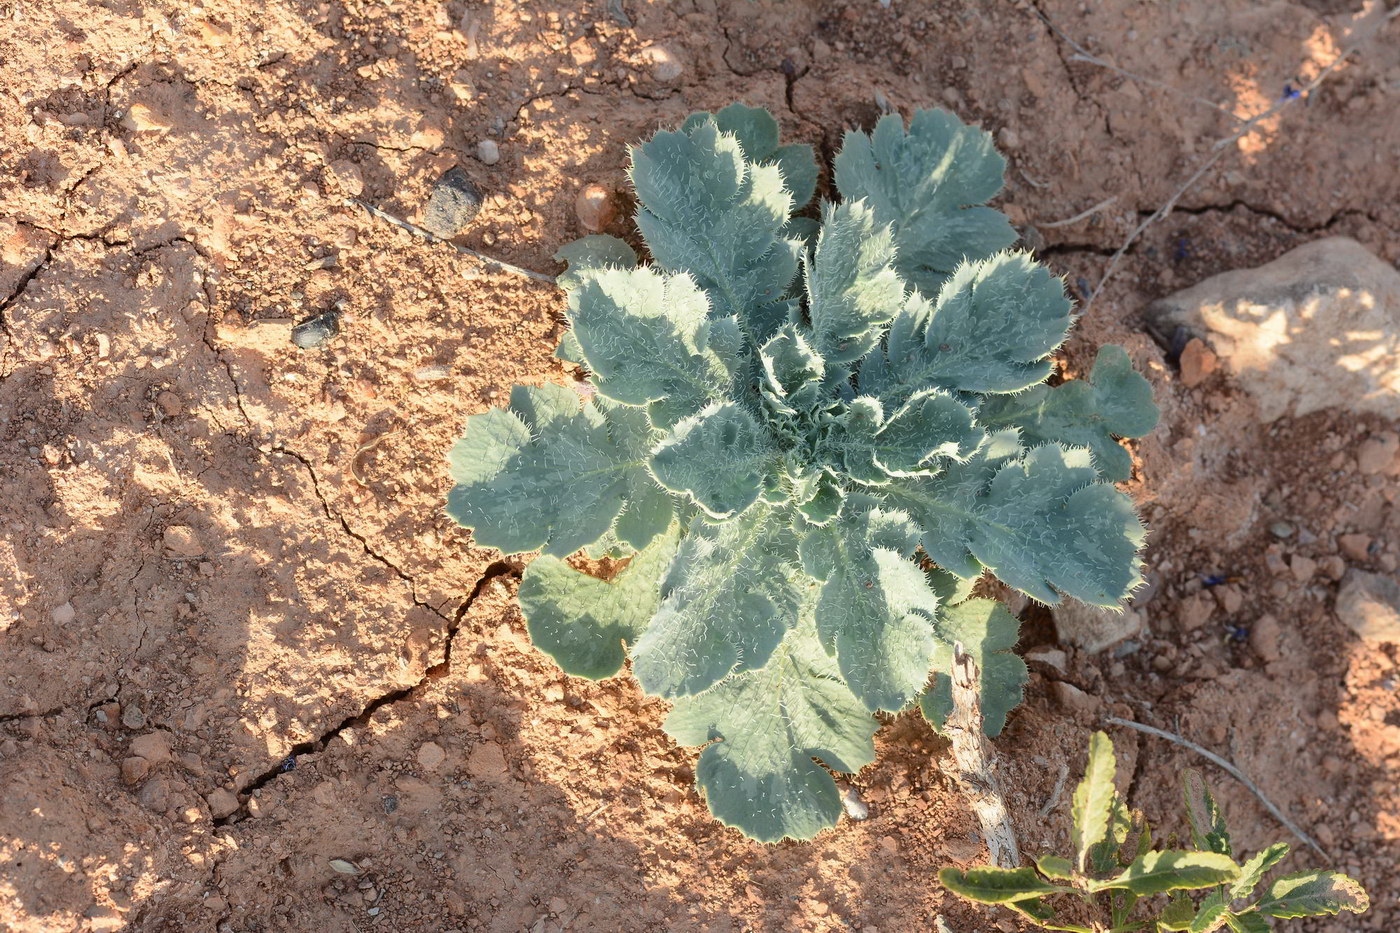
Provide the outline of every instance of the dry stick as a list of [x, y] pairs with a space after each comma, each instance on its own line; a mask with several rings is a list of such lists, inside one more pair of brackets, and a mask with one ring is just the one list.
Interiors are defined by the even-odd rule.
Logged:
[[1105, 717], [1106, 722], [1160, 737], [1200, 754], [1238, 780], [1258, 798], [1269, 812], [1287, 829], [1323, 857], [1330, 859], [1330, 855], [1309, 835], [1294, 823], [1235, 765], [1207, 749], [1176, 734], [1151, 726], [1115, 717]]
[[1087, 218], [1110, 206], [1117, 201], [1118, 196], [1114, 195], [1083, 211], [1069, 218], [1063, 220], [1036, 224], [1037, 227], [1042, 229], [1063, 227], [1071, 225]]
[[444, 239], [417, 225], [399, 218], [360, 199], [351, 197], [343, 199], [346, 204], [359, 207], [371, 214], [432, 243], [443, 243], [461, 254], [470, 256], [488, 265], [497, 267], [508, 272], [535, 280], [552, 284], [556, 281], [554, 277], [523, 268]]
[[1057, 779], [1050, 796], [1037, 815], [1040, 820], [1046, 819], [1053, 810], [1060, 798], [1069, 772], [1069, 767], [1067, 763], [1061, 762]]
[[[1225, 155], [1231, 145], [1251, 132], [1258, 123], [1269, 118], [1297, 100], [1305, 99], [1309, 93], [1317, 87], [1343, 62], [1375, 34], [1350, 45], [1293, 95], [1285, 97], [1273, 106], [1241, 124], [1232, 134], [1217, 141], [1213, 146], [1213, 153], [1170, 197], [1162, 206], [1137, 225], [1112, 256], [1098, 284], [1087, 298], [1082, 313], [1087, 314], [1094, 302], [1118, 267], [1122, 257], [1148, 227], [1169, 215], [1179, 201], [1211, 167]], [[1378, 26], [1377, 31], [1400, 12], [1400, 6], [1389, 12]]]
[[951, 742], [954, 768], [945, 768], [967, 797], [980, 824], [988, 846], [991, 864], [996, 867], [1016, 868], [1021, 861], [1012, 822], [994, 770], [994, 755], [984, 736], [978, 688], [978, 671], [971, 657], [957, 643], [952, 674], [953, 709], [944, 727]]

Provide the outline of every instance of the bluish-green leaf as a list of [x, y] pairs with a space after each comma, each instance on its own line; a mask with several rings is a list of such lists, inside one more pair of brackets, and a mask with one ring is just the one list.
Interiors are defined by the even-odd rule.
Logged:
[[[566, 263], [566, 271], [556, 278], [556, 284], [567, 292], [578, 287], [581, 273], [586, 270], [610, 267], [633, 269], [638, 261], [635, 253], [625, 241], [610, 235], [594, 234], [585, 236], [562, 246], [554, 255], [554, 260]], [[571, 330], [564, 330], [554, 356], [576, 364], [584, 364], [584, 358], [576, 337]]]
[[911, 703], [923, 691], [936, 650], [932, 621], [939, 605], [920, 568], [910, 559], [917, 546], [918, 531], [905, 513], [874, 509], [848, 514], [833, 525], [813, 530], [803, 540], [801, 550], [804, 570], [825, 583], [815, 612], [821, 642], [836, 654], [842, 674], [853, 693], [871, 710], [899, 711]]
[[943, 457], [966, 461], [986, 439], [986, 433], [975, 421], [973, 412], [959, 400], [939, 390], [929, 389], [916, 393], [887, 419], [872, 438], [874, 460], [891, 476], [907, 476], [937, 468]]
[[533, 644], [549, 655], [567, 673], [596, 680], [612, 676], [620, 670], [626, 655], [624, 645], [633, 642], [650, 620], [660, 603], [661, 579], [674, 556], [678, 543], [678, 531], [674, 529], [635, 556], [614, 578], [605, 581], [580, 572], [556, 557], [540, 556], [527, 567], [519, 588], [518, 597]]
[[779, 145], [779, 125], [767, 110], [734, 103], [713, 114], [702, 112], [692, 113], [681, 128], [688, 133], [712, 118], [721, 131], [737, 137], [748, 161], [762, 165], [776, 165], [781, 171], [784, 185], [793, 197], [792, 210], [800, 210], [812, 199], [817, 181], [817, 168], [812, 147], [806, 144]]
[[1003, 730], [1009, 712], [1021, 702], [1028, 673], [1024, 662], [1012, 651], [1019, 638], [1019, 622], [998, 600], [971, 599], [954, 605], [943, 605], [934, 624], [938, 644], [933, 660], [934, 681], [921, 700], [921, 711], [935, 729], [942, 730], [954, 707], [951, 675], [954, 659], [954, 646], [959, 643], [975, 663], [979, 672], [979, 700], [985, 734], [994, 737]]
[[662, 587], [663, 601], [651, 624], [633, 647], [633, 672], [647, 693], [668, 698], [692, 695], [707, 689], [730, 674], [763, 667], [788, 630], [798, 622], [800, 606], [816, 586], [799, 571], [797, 545], [788, 512], [760, 501], [733, 520], [715, 525], [698, 518], [693, 521]]
[[765, 485], [765, 478], [775, 469], [775, 454], [769, 436], [752, 414], [734, 402], [712, 405], [678, 423], [653, 451], [650, 462], [651, 472], [663, 486], [675, 492], [688, 494], [712, 518], [727, 519], [742, 512], [757, 501]]
[[1360, 883], [1338, 871], [1311, 871], [1288, 875], [1275, 880], [1266, 893], [1255, 905], [1258, 912], [1269, 916], [1281, 918], [1334, 915], [1344, 910], [1359, 914], [1369, 909], [1369, 897]]
[[823, 224], [815, 251], [804, 264], [813, 345], [828, 363], [847, 364], [864, 357], [879, 341], [885, 326], [902, 307], [906, 287], [894, 269], [895, 252], [889, 227], [876, 224], [872, 211], [861, 201], [837, 206], [829, 205], [824, 209]]
[[797, 272], [800, 244], [782, 235], [793, 202], [777, 165], [750, 165], [738, 140], [704, 121], [687, 132], [659, 132], [646, 143], [633, 148], [630, 173], [641, 205], [636, 220], [658, 265], [671, 272], [688, 271], [709, 295], [714, 316], [736, 318], [755, 347], [766, 341], [786, 320], [788, 308], [782, 301]]
[[1098, 471], [1110, 482], [1124, 482], [1131, 476], [1131, 457], [1114, 437], [1142, 438], [1157, 424], [1158, 412], [1149, 382], [1133, 369], [1125, 349], [1108, 344], [1100, 349], [1089, 380], [1071, 380], [1053, 388], [1041, 384], [1018, 394], [988, 396], [976, 415], [980, 424], [990, 429], [1013, 427], [1019, 429], [1024, 443], [1033, 444], [1053, 442], [1090, 448]]
[[808, 839], [836, 823], [842, 809], [838, 788], [826, 768], [853, 773], [874, 759], [873, 735], [879, 724], [843, 683], [835, 661], [822, 649], [810, 620], [791, 630], [764, 667], [731, 677], [703, 693], [677, 701], [663, 728], [681, 744], [697, 745], [712, 742], [701, 755], [696, 770], [697, 784], [703, 789], [711, 812], [722, 822], [766, 843], [785, 838]]
[[[671, 525], [675, 512], [671, 495], [656, 483], [648, 471], [632, 471], [627, 474], [624, 509], [616, 520], [613, 531], [620, 541], [637, 550], [644, 549]], [[603, 412], [608, 425], [610, 436], [627, 461], [646, 461], [662, 434], [655, 429], [642, 409], [621, 404], [599, 396], [595, 403]]]
[[548, 554], [562, 557], [590, 544], [609, 532], [625, 501], [628, 490], [649, 482], [644, 461], [634, 460], [612, 440], [603, 413], [592, 403], [581, 404], [577, 392], [558, 386], [514, 387], [509, 409], [494, 409], [468, 419], [465, 433], [448, 454], [451, 474], [457, 484], [449, 495], [447, 511], [459, 523], [471, 529], [476, 543], [512, 554], [541, 549]]
[[706, 296], [686, 274], [664, 275], [649, 269], [589, 269], [579, 274], [577, 286], [569, 292], [568, 319], [599, 393], [627, 405], [649, 405], [649, 415], [658, 426], [665, 427], [695, 412], [712, 400], [726, 398], [741, 360], [737, 327], [727, 319], [711, 319]]
[[865, 199], [873, 209], [878, 223], [894, 225], [901, 276], [926, 295], [933, 295], [963, 260], [984, 260], [1015, 242], [1016, 235], [1004, 214], [982, 206], [1002, 189], [1005, 160], [996, 152], [989, 134], [940, 109], [916, 111], [906, 133], [901, 118], [891, 114], [880, 119], [871, 135], [849, 130], [834, 164], [836, 184], [845, 200]]

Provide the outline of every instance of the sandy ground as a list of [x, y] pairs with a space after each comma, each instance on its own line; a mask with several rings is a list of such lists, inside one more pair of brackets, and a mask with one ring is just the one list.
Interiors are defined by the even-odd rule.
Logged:
[[[1345, 2], [893, 2], [609, 2], [0, 0], [0, 928], [19, 931], [834, 930], [1019, 930], [1002, 916], [968, 909], [937, 887], [936, 869], [985, 858], [972, 818], [939, 767], [945, 745], [913, 714], [896, 718], [879, 734], [880, 760], [854, 779], [871, 811], [810, 843], [761, 847], [712, 822], [692, 787], [695, 750], [675, 747], [658, 728], [665, 708], [622, 680], [593, 684], [564, 677], [529, 645], [513, 597], [521, 566], [479, 549], [443, 515], [446, 451], [466, 417], [505, 397], [511, 385], [569, 378], [552, 357], [562, 300], [558, 291], [411, 237], [343, 202], [352, 195], [412, 218], [441, 171], [460, 164], [488, 196], [463, 244], [549, 275], [557, 247], [581, 234], [574, 197], [590, 181], [621, 191], [627, 142], [733, 99], [766, 106], [828, 159], [848, 126], [869, 126], [884, 107], [945, 106], [995, 132], [1011, 163], [1002, 208], [1082, 298], [1128, 231], [1166, 201], [1219, 140], [1359, 45], [1313, 94], [1255, 126], [1133, 248], [1062, 354], [1066, 373], [1080, 373], [1102, 342], [1124, 343], [1156, 386], [1164, 424], [1138, 447], [1134, 493], [1151, 522], [1149, 634], [1117, 654], [1069, 657], [1062, 672], [1034, 662], [1028, 700], [997, 743], [1023, 848], [1064, 844], [1063, 764], [1077, 775], [1087, 735], [1108, 712], [1173, 729], [1235, 760], [1372, 891], [1377, 907], [1363, 918], [1295, 925], [1300, 931], [1396, 930], [1400, 920], [1400, 706], [1396, 649], [1362, 645], [1330, 613], [1337, 562], [1394, 571], [1400, 552], [1396, 481], [1356, 470], [1356, 448], [1386, 424], [1335, 409], [1261, 428], [1247, 398], [1221, 374], [1189, 390], [1140, 326], [1146, 303], [1216, 272], [1260, 263], [1324, 234], [1349, 234], [1393, 264], [1400, 254], [1400, 20], [1375, 33], [1384, 9]], [[1168, 830], [1178, 829], [1176, 776], [1190, 754], [1119, 729], [1125, 790]], [[1214, 774], [1242, 845], [1251, 849], [1286, 835], [1240, 786]], [[292, 322], [339, 306], [341, 335], [312, 351], [292, 346]], [[1239, 633], [1269, 613], [1281, 624], [1279, 657], [1268, 661]], [[1024, 650], [1055, 642], [1047, 611], [1025, 608]], [[1377, 545], [1358, 559], [1338, 552], [1341, 532], [1367, 533]], [[1089, 699], [1065, 709], [1052, 682], [1078, 685]], [[1306, 532], [1280, 541], [1268, 529], [1282, 520]], [[498, 163], [476, 158], [484, 139], [498, 143]]]

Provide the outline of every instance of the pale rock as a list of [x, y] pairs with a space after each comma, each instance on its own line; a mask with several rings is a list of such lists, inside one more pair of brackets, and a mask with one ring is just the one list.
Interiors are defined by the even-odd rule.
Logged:
[[327, 181], [331, 186], [346, 195], [353, 197], [360, 195], [364, 189], [364, 182], [360, 168], [354, 163], [348, 160], [341, 159], [331, 163], [326, 167]]
[[121, 123], [125, 128], [134, 132], [153, 132], [159, 134], [168, 133], [175, 125], [170, 119], [153, 107], [140, 101], [131, 105]]
[[1400, 644], [1400, 583], [1389, 577], [1352, 568], [1346, 573], [1336, 599], [1335, 612], [1344, 623], [1363, 639], [1371, 642]]
[[684, 71], [684, 67], [680, 60], [674, 52], [662, 45], [651, 45], [641, 51], [641, 58], [648, 67], [653, 78], [657, 81], [663, 83], [670, 83], [676, 81]]
[[135, 737], [130, 741], [129, 748], [132, 754], [140, 756], [153, 764], [159, 764], [172, 760], [172, 748], [169, 734], [162, 731], [155, 731]]
[[70, 602], [66, 602], [54, 608], [51, 612], [51, 617], [54, 623], [61, 626], [71, 625], [76, 619], [76, 611]]
[[1359, 563], [1368, 561], [1371, 557], [1370, 550], [1372, 540], [1368, 535], [1351, 533], [1339, 536], [1337, 540], [1338, 545], [1346, 559]]
[[1391, 471], [1391, 467], [1400, 451], [1400, 437], [1392, 432], [1384, 432], [1368, 439], [1357, 448], [1357, 464], [1359, 472], [1365, 475], [1373, 475]]
[[1190, 338], [1180, 355], [1180, 368], [1182, 384], [1188, 388], [1194, 388], [1203, 382], [1219, 368], [1219, 357], [1199, 338]]
[[1186, 632], [1192, 632], [1201, 628], [1208, 622], [1212, 614], [1215, 601], [1203, 593], [1198, 593], [1180, 601], [1178, 608], [1177, 620], [1180, 628]]
[[1057, 681], [1052, 684], [1052, 691], [1057, 701], [1068, 710], [1090, 714], [1096, 713], [1101, 705], [1100, 699], [1069, 683]]
[[205, 555], [206, 550], [200, 541], [196, 532], [191, 527], [182, 525], [172, 525], [166, 529], [163, 535], [163, 542], [166, 556], [175, 559], [195, 559]]
[[1350, 238], [1330, 237], [1304, 245], [1263, 266], [1220, 274], [1151, 305], [1146, 313], [1152, 331], [1171, 342], [1179, 326], [1207, 341], [1225, 368], [1256, 401], [1261, 421], [1268, 423], [1288, 413], [1298, 417], [1327, 408], [1373, 413], [1392, 420], [1400, 419], [1400, 272]]
[[497, 164], [500, 160], [500, 153], [498, 144], [494, 140], [488, 139], [481, 139], [477, 145], [477, 158], [484, 164], [489, 166]]
[[435, 770], [442, 764], [446, 757], [444, 749], [435, 742], [425, 742], [419, 748], [416, 757], [419, 764], [424, 770]]
[[123, 760], [120, 767], [122, 778], [128, 784], [136, 784], [144, 780], [150, 770], [150, 763], [145, 757], [133, 756]]
[[1090, 654], [1094, 654], [1125, 640], [1140, 635], [1145, 629], [1143, 615], [1135, 610], [1118, 611], [1102, 608], [1067, 598], [1051, 610], [1059, 641], [1076, 647]]
[[1067, 672], [1068, 656], [1064, 650], [1048, 646], [1039, 646], [1026, 652], [1023, 658], [1028, 662], [1043, 664], [1060, 674]]
[[1249, 642], [1251, 647], [1261, 660], [1271, 663], [1280, 659], [1281, 655], [1279, 643], [1281, 633], [1278, 620], [1271, 614], [1265, 614], [1255, 621], [1250, 629]]
[[1214, 587], [1211, 591], [1218, 605], [1226, 614], [1233, 615], [1242, 609], [1244, 599], [1243, 595], [1237, 587], [1229, 584], [1224, 584]]
[[1290, 558], [1290, 568], [1295, 579], [1301, 582], [1305, 583], [1311, 580], [1317, 571], [1317, 563], [1312, 559], [1302, 555], [1295, 555]]
[[215, 819], [223, 818], [231, 815], [239, 809], [239, 798], [231, 791], [226, 788], [216, 788], [207, 795], [206, 799], [211, 815]]
[[489, 780], [499, 780], [509, 775], [509, 766], [503, 751], [499, 745], [491, 741], [484, 741], [477, 744], [472, 750], [467, 760], [467, 770], [473, 777]]

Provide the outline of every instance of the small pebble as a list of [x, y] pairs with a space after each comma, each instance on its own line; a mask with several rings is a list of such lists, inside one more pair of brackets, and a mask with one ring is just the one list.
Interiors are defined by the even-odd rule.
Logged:
[[332, 309], [303, 319], [291, 330], [292, 343], [303, 349], [311, 349], [319, 346], [340, 333], [340, 312]]
[[327, 179], [336, 188], [348, 196], [355, 197], [361, 194], [364, 188], [363, 176], [358, 166], [351, 161], [341, 159], [331, 163], [326, 167]]
[[601, 233], [613, 222], [617, 214], [616, 202], [612, 192], [602, 185], [590, 184], [582, 189], [576, 198], [575, 209], [581, 226], [590, 233]]
[[1270, 531], [1273, 536], [1279, 539], [1289, 539], [1293, 534], [1295, 529], [1293, 525], [1284, 521], [1279, 521], [1270, 524]]
[[360, 869], [352, 862], [339, 858], [334, 858], [329, 860], [329, 864], [332, 869], [338, 873], [350, 875], [356, 875], [360, 873]]
[[417, 759], [420, 766], [426, 770], [434, 770], [440, 766], [445, 759], [445, 751], [436, 742], [426, 742], [418, 748]]
[[479, 213], [483, 199], [481, 192], [459, 166], [454, 166], [446, 172], [435, 182], [422, 214], [422, 226], [432, 234], [445, 239], [457, 236], [467, 228]]
[[1336, 540], [1345, 558], [1354, 562], [1367, 562], [1370, 558], [1370, 548], [1373, 540], [1368, 536], [1363, 534], [1343, 534]]
[[149, 105], [139, 102], [131, 105], [126, 115], [121, 122], [124, 127], [135, 132], [152, 132], [163, 134], [171, 130], [174, 125], [167, 117]]
[[1181, 383], [1188, 388], [1193, 388], [1201, 384], [1218, 368], [1219, 360], [1215, 353], [1199, 338], [1191, 338], [1182, 351], [1180, 357]]
[[430, 365], [418, 369], [414, 372], [413, 377], [416, 381], [427, 382], [440, 381], [450, 378], [451, 374], [450, 367], [443, 365]]
[[499, 146], [495, 141], [488, 139], [482, 139], [477, 146], [477, 158], [484, 164], [489, 166], [497, 164], [500, 160]]
[[1255, 621], [1250, 631], [1249, 641], [1251, 647], [1261, 660], [1269, 663], [1279, 660], [1281, 656], [1279, 643], [1280, 635], [1280, 626], [1278, 620], [1271, 614], [1265, 614]]
[[842, 802], [844, 810], [849, 818], [856, 821], [865, 821], [869, 815], [869, 810], [855, 787], [847, 787], [842, 796]]
[[138, 705], [133, 703], [126, 706], [121, 715], [121, 721], [124, 726], [131, 730], [138, 730], [144, 727], [146, 723], [146, 717], [144, 713]]
[[52, 609], [51, 616], [55, 624], [62, 626], [66, 626], [72, 624], [76, 619], [76, 612], [70, 601], [66, 602]]
[[220, 819], [231, 815], [238, 810], [239, 802], [236, 794], [225, 788], [217, 788], [206, 797], [212, 817], [216, 819]]
[[641, 58], [647, 65], [653, 78], [659, 82], [668, 83], [676, 81], [681, 75], [684, 69], [680, 60], [671, 50], [661, 45], [652, 45], [641, 51]]
[[136, 784], [145, 779], [150, 769], [150, 763], [147, 759], [137, 756], [132, 756], [123, 760], [121, 764], [121, 774], [124, 781], [129, 784]]

